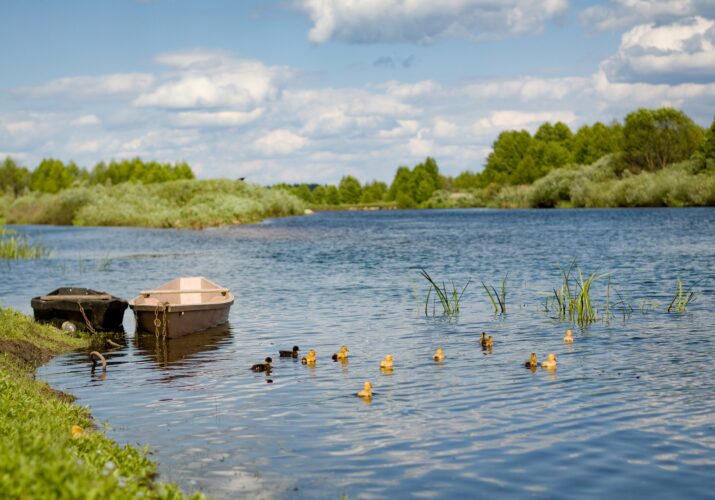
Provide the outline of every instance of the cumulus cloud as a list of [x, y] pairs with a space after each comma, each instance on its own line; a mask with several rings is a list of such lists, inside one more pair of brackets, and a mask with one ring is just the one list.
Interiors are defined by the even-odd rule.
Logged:
[[264, 112], [264, 108], [257, 108], [249, 112], [235, 111], [216, 111], [212, 112], [196, 111], [177, 112], [175, 121], [178, 125], [186, 127], [230, 127], [243, 125], [254, 121], [261, 117]]
[[116, 95], [137, 94], [150, 87], [154, 81], [154, 75], [141, 73], [126, 73], [95, 76], [81, 76], [61, 78], [50, 81], [42, 85], [17, 89], [15, 92], [37, 98], [56, 97], [83, 98], [94, 97], [104, 97]]
[[501, 110], [491, 112], [488, 117], [481, 119], [475, 123], [473, 129], [475, 133], [480, 134], [497, 130], [512, 129], [519, 129], [548, 121], [553, 122], [559, 121], [570, 124], [576, 121], [576, 114], [572, 111], [568, 110], [564, 111], [548, 111], [528, 112], [516, 110]]
[[277, 96], [281, 82], [290, 76], [287, 68], [266, 65], [259, 61], [253, 60], [236, 59], [220, 51], [207, 51], [193, 50], [162, 54], [156, 58], [157, 62], [167, 66], [174, 70], [164, 77], [159, 85], [135, 98], [134, 104], [139, 107], [176, 108], [214, 108], [230, 106], [245, 111], [256, 107]]
[[259, 152], [268, 156], [285, 155], [292, 153], [299, 150], [305, 146], [307, 142], [305, 138], [287, 129], [277, 129], [266, 134], [256, 140], [254, 144], [254, 149]]
[[698, 16], [659, 26], [653, 24], [639, 25], [622, 35], [621, 43], [617, 54], [603, 63], [602, 68], [612, 82], [682, 83], [687, 82], [706, 82], [715, 80], [715, 21]]
[[710, 0], [611, 0], [605, 4], [594, 5], [585, 9], [580, 16], [583, 22], [599, 30], [612, 30], [649, 22], [661, 22], [689, 16], [715, 16], [715, 3]]
[[500, 37], [513, 34], [541, 31], [546, 22], [565, 11], [568, 6], [568, 0], [460, 0], [436, 2], [432, 0], [366, 0], [357, 2], [350, 0], [295, 0], [297, 6], [309, 15], [313, 24], [308, 36], [312, 43], [323, 43], [332, 39], [348, 42], [366, 43], [405, 42], [430, 43], [439, 38], [454, 37], [477, 39]]
[[478, 99], [498, 99], [515, 98], [525, 102], [529, 101], [547, 99], [559, 100], [583, 90], [588, 84], [588, 78], [578, 77], [550, 78], [523, 77], [512, 79], [491, 81], [468, 84], [463, 88], [463, 92], [470, 97]]

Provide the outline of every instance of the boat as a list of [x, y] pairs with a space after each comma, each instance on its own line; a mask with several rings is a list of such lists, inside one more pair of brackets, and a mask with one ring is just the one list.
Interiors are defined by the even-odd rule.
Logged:
[[180, 277], [162, 285], [155, 289], [142, 292], [128, 303], [135, 315], [137, 331], [150, 333], [167, 338], [174, 338], [201, 331], [226, 323], [231, 305], [234, 303], [234, 296], [228, 289], [220, 286], [204, 277]]
[[51, 324], [59, 328], [64, 322], [69, 321], [79, 328], [90, 331], [123, 332], [123, 315], [128, 306], [128, 301], [105, 292], [101, 292], [86, 288], [74, 287], [62, 287], [42, 296], [32, 298], [31, 303], [36, 321]]

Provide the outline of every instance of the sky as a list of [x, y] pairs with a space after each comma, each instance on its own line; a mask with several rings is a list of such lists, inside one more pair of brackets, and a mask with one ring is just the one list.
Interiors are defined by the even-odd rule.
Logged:
[[364, 181], [390, 181], [399, 165], [413, 166], [431, 155], [446, 175], [481, 170], [494, 140], [502, 130], [525, 129], [534, 132], [544, 121], [562, 121], [575, 130], [581, 125], [618, 120], [637, 108], [671, 106], [681, 109], [703, 126], [709, 126], [715, 115], [715, 0], [111, 0], [0, 0], [0, 157], [10, 156], [30, 169], [49, 156], [90, 168], [100, 161], [137, 157], [165, 162], [187, 161], [200, 178], [241, 177], [256, 183], [336, 183], [346, 174]]

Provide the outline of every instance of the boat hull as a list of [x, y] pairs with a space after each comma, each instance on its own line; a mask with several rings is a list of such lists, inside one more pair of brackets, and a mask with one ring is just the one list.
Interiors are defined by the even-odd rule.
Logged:
[[179, 337], [198, 332], [227, 323], [232, 301], [220, 304], [198, 305], [193, 307], [187, 306], [166, 306], [166, 313], [159, 307], [132, 305], [136, 321], [137, 331], [173, 338]]
[[[44, 323], [49, 323], [59, 328], [66, 321], [72, 322], [79, 328], [88, 330], [87, 321], [94, 330], [108, 332], [123, 332], [123, 316], [129, 304], [126, 300], [89, 289], [73, 287], [58, 288], [45, 296], [34, 297], [31, 301], [35, 320]], [[110, 297], [107, 299], [99, 299], [99, 297]]]

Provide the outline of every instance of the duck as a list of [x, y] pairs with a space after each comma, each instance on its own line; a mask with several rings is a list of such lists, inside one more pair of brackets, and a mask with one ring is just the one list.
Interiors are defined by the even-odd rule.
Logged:
[[538, 362], [536, 353], [531, 353], [530, 358], [530, 359], [525, 362], [524, 365], [527, 368], [535, 368], [538, 366]]
[[569, 343], [573, 342], [574, 341], [573, 334], [571, 329], [567, 329], [567, 330], [563, 339], [564, 342]]
[[347, 360], [348, 356], [348, 348], [344, 345], [343, 345], [340, 350], [339, 352], [334, 353], [332, 357], [333, 361], [336, 361], [341, 360], [339, 361]]
[[389, 354], [385, 356], [385, 357], [380, 363], [380, 368], [385, 369], [392, 369], [393, 367], [393, 355]]
[[360, 391], [357, 394], [358, 397], [368, 400], [372, 398], [372, 385], [370, 381], [366, 381], [364, 384], [364, 388]]
[[311, 349], [306, 356], [305, 356], [301, 359], [301, 363], [303, 364], [314, 365], [316, 361], [316, 352], [312, 349]]
[[557, 368], [557, 358], [555, 354], [553, 353], [549, 353], [547, 361], [542, 361], [541, 366], [542, 368], [553, 369]]
[[491, 335], [489, 335], [486, 340], [486, 344], [484, 347], [489, 350], [491, 350], [493, 347], [493, 339]]
[[438, 347], [434, 355], [433, 354], [433, 359], [438, 362], [444, 361], [445, 355], [442, 348]]
[[481, 334], [480, 341], [481, 346], [485, 348], [487, 347], [487, 336], [486, 332], [482, 332]]
[[293, 346], [292, 350], [280, 350], [279, 352], [279, 356], [282, 357], [288, 357], [297, 358], [298, 356], [299, 350], [300, 350], [298, 346], [296, 345], [297, 346]]
[[266, 357], [263, 363], [254, 364], [251, 368], [252, 371], [257, 372], [270, 372], [271, 370], [272, 357]]

